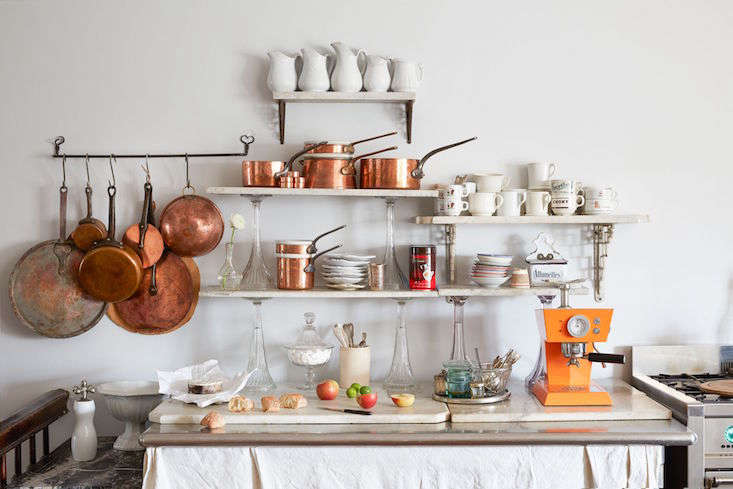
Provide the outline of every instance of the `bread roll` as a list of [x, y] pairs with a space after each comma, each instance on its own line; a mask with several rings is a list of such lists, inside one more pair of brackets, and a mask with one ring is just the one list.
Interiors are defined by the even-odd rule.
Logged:
[[223, 416], [219, 412], [215, 411], [210, 411], [201, 421], [201, 425], [211, 429], [221, 428], [225, 426], [225, 422]]
[[301, 394], [297, 393], [288, 393], [282, 395], [279, 400], [280, 405], [284, 408], [291, 409], [296, 409], [301, 408], [307, 406], [307, 401], [305, 397]]
[[266, 396], [261, 398], [262, 408], [264, 412], [276, 412], [280, 410], [280, 402], [275, 397], [271, 396]]
[[228, 409], [232, 412], [248, 412], [252, 410], [254, 406], [253, 401], [242, 396], [236, 395], [230, 399], [228, 405]]

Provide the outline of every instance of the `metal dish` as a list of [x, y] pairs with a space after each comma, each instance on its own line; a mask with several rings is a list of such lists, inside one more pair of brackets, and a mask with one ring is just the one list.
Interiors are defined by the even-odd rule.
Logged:
[[491, 404], [503, 401], [509, 398], [511, 394], [508, 390], [506, 390], [499, 394], [492, 396], [481, 398], [451, 398], [435, 394], [431, 395], [434, 400], [450, 404], [473, 405]]

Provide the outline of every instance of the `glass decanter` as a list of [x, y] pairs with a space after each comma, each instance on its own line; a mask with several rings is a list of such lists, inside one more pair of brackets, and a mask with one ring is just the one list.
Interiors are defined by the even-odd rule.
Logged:
[[405, 305], [405, 301], [397, 301], [398, 313], [398, 319], [395, 334], [395, 341], [393, 357], [391, 367], [384, 383], [384, 388], [389, 394], [406, 393], [416, 393], [416, 385], [410, 362], [406, 326]]
[[221, 289], [226, 290], [238, 290], [242, 276], [236, 269], [233, 264], [233, 243], [225, 243], [225, 261], [219, 271], [217, 278]]
[[246, 290], [265, 290], [273, 287], [272, 276], [266, 266], [262, 254], [260, 235], [260, 207], [262, 200], [261, 198], [253, 198], [251, 202], [253, 209], [253, 244], [248, 262], [244, 270], [240, 285], [240, 288]]
[[305, 324], [297, 339], [293, 344], [285, 346], [288, 358], [293, 365], [305, 367], [305, 383], [296, 387], [302, 390], [313, 390], [316, 386], [315, 378], [316, 372], [328, 363], [332, 354], [334, 347], [325, 343], [318, 334], [314, 324], [315, 318], [315, 314], [311, 312], [304, 313]]
[[469, 385], [471, 373], [471, 364], [466, 356], [466, 352], [464, 334], [464, 305], [466, 301], [466, 297], [450, 297], [448, 302], [452, 302], [454, 306], [453, 333], [451, 355], [450, 359], [443, 363], [443, 367], [446, 372], [447, 397], [460, 398], [470, 397], [470, 392]]
[[402, 288], [406, 288], [408, 282], [406, 277], [400, 269], [396, 253], [394, 223], [395, 217], [394, 210], [395, 200], [388, 198], [386, 201], [386, 215], [387, 219], [386, 234], [386, 248], [383, 261], [384, 265], [384, 290], [397, 290]]
[[253, 325], [248, 362], [247, 367], [247, 372], [252, 372], [245, 385], [244, 390], [249, 391], [262, 392], [274, 390], [276, 386], [269, 371], [264, 342], [262, 314], [260, 301], [253, 301], [255, 312], [255, 319]]

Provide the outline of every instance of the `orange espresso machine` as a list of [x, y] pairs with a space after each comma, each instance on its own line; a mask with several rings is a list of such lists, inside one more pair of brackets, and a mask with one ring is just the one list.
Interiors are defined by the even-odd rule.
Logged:
[[534, 372], [528, 381], [528, 385], [532, 392], [543, 405], [552, 406], [579, 406], [612, 405], [611, 397], [604, 389], [591, 381], [591, 371], [592, 363], [614, 363], [623, 364], [625, 360], [624, 355], [598, 353], [595, 343], [607, 341], [609, 333], [613, 309], [580, 309], [572, 308], [566, 303], [571, 283], [556, 284], [561, 290], [561, 306], [557, 309], [541, 309], [536, 311], [541, 340], [540, 354]]

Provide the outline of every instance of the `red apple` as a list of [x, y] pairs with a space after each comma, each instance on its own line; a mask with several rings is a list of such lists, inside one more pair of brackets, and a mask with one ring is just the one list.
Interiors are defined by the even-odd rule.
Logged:
[[320, 400], [332, 400], [336, 398], [339, 392], [339, 387], [338, 383], [334, 380], [329, 379], [317, 385], [317, 394]]
[[377, 394], [373, 392], [372, 393], [364, 394], [357, 397], [357, 401], [360, 407], [364, 409], [369, 409], [373, 407], [377, 402]]

